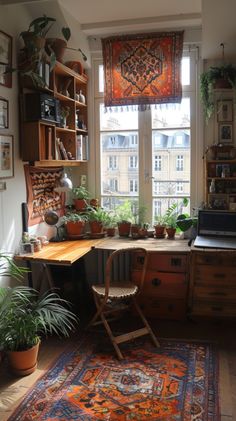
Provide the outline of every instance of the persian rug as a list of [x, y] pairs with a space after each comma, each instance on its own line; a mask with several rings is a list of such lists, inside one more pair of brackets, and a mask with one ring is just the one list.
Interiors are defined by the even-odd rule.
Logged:
[[84, 337], [74, 349], [63, 353], [54, 364], [36, 383], [33, 388], [8, 420], [13, 421], [39, 420], [68, 421], [74, 420], [91, 421], [100, 421], [104, 420], [117, 421], [143, 420], [158, 421], [219, 421], [218, 390], [218, 354], [210, 344], [161, 339], [161, 347], [157, 350], [148, 339], [140, 339], [135, 342], [123, 345], [126, 358], [122, 361], [118, 361], [109, 342], [98, 341], [95, 335]]
[[169, 32], [120, 36], [116, 36], [102, 39], [103, 59], [104, 66], [105, 84], [104, 101], [106, 106], [135, 105], [169, 103], [181, 102], [182, 93], [181, 76], [181, 62], [183, 47], [183, 31], [178, 31], [174, 32]]
[[24, 167], [26, 183], [27, 193], [28, 221], [29, 226], [42, 222], [44, 213], [48, 210], [52, 210], [57, 211], [59, 216], [63, 215], [64, 211], [65, 195], [54, 191], [56, 185], [63, 174], [63, 167], [44, 168], [36, 167], [26, 164]]

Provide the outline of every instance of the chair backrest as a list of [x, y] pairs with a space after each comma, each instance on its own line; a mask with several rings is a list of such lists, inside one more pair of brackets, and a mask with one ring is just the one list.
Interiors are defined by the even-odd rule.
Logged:
[[128, 247], [130, 248], [125, 248], [119, 249], [111, 253], [106, 262], [105, 273], [105, 296], [107, 297], [109, 294], [109, 290], [112, 279], [112, 268], [116, 258], [117, 258], [122, 255], [127, 254], [132, 255], [132, 253], [142, 253], [143, 259], [141, 273], [141, 277], [139, 286], [139, 290], [141, 290], [142, 289], [146, 273], [148, 260], [148, 255], [147, 250], [141, 247]]

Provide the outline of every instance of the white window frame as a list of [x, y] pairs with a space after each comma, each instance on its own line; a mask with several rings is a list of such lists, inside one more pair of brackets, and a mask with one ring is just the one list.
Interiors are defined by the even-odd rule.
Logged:
[[136, 194], [138, 191], [138, 180], [136, 179], [129, 179], [129, 192], [132, 194]]
[[184, 171], [184, 155], [180, 154], [182, 155], [178, 154], [176, 158], [176, 171]]
[[[183, 89], [183, 97], [187, 95], [190, 99], [191, 115], [191, 155], [190, 159], [191, 163], [191, 169], [190, 192], [191, 200], [190, 207], [197, 207], [204, 200], [203, 177], [203, 170], [199, 174], [199, 169], [202, 165], [202, 158], [204, 147], [203, 119], [199, 96], [199, 75], [202, 70], [202, 63], [199, 59], [199, 46], [195, 46], [187, 45], [183, 55], [189, 55], [191, 59], [190, 64], [190, 74], [191, 84]], [[98, 89], [98, 66], [102, 64], [102, 56], [96, 53], [92, 59], [92, 71], [89, 79], [90, 99], [88, 103], [90, 152], [90, 159], [88, 163], [88, 189], [98, 198], [101, 193], [101, 174], [100, 151], [99, 114], [99, 107], [103, 100], [103, 95]], [[148, 209], [146, 218], [151, 221], [152, 217], [151, 205], [152, 201], [152, 182], [150, 170], [152, 166], [151, 154], [152, 152], [151, 137], [152, 133], [151, 126], [151, 111], [147, 110], [139, 114], [139, 140], [139, 157], [142, 156], [142, 160], [139, 159], [139, 197], [141, 203], [148, 203]]]
[[155, 154], [154, 157], [154, 172], [157, 171], [161, 171], [162, 169], [162, 156], [160, 155]]
[[129, 155], [129, 169], [138, 169], [138, 156], [136, 155]]
[[109, 155], [108, 158], [108, 169], [110, 170], [114, 170], [118, 169], [118, 157], [115, 155]]

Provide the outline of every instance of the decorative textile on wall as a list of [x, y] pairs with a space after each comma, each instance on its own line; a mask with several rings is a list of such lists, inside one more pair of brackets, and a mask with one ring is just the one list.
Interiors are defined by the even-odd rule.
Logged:
[[31, 166], [30, 167], [27, 163], [24, 167], [25, 173], [27, 193], [27, 202], [29, 218], [28, 223], [29, 226], [37, 224], [42, 222], [45, 211], [50, 209], [56, 211], [60, 217], [64, 214], [65, 194], [60, 194], [54, 191], [57, 181], [62, 177], [63, 171], [63, 167], [43, 168]]
[[181, 62], [183, 47], [183, 37], [184, 31], [178, 31], [176, 32], [169, 32], [121, 36], [116, 36], [102, 39], [104, 71], [105, 77], [105, 106], [130, 105], [141, 105], [141, 108], [147, 104], [153, 104], [181, 102], [182, 94], [182, 89], [180, 77]]

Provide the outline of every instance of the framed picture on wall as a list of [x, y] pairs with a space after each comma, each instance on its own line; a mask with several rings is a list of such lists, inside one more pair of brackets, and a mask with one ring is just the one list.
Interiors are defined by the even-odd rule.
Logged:
[[12, 86], [12, 74], [11, 72], [7, 73], [6, 72], [8, 68], [12, 68], [12, 37], [4, 32], [0, 31], [0, 85], [2, 85], [11, 88]]
[[14, 175], [14, 169], [13, 144], [13, 136], [11, 135], [6, 135], [0, 134], [0, 179], [2, 178], [6, 178], [13, 177]]
[[9, 127], [9, 111], [8, 100], [5, 99], [0, 97], [0, 129], [4, 129]]
[[232, 122], [233, 120], [233, 100], [220, 100], [218, 101], [217, 102], [217, 121], [220, 122]]
[[233, 142], [233, 124], [222, 123], [220, 124], [219, 125], [219, 143], [224, 144], [232, 144]]

